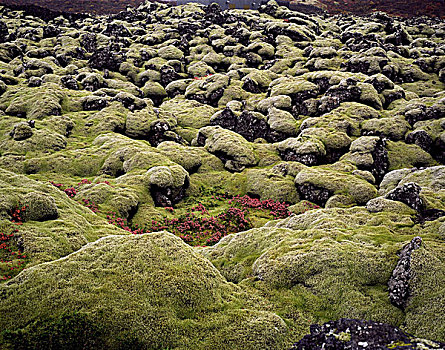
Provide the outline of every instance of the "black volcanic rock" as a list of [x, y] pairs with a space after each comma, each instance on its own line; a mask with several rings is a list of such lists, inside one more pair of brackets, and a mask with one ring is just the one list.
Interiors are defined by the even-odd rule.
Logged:
[[389, 296], [391, 303], [400, 308], [404, 309], [410, 295], [410, 290], [409, 283], [411, 276], [411, 271], [410, 267], [411, 259], [411, 255], [414, 250], [419, 249], [422, 243], [422, 239], [419, 237], [415, 237], [409, 244], [405, 245], [399, 255], [399, 259], [397, 264], [393, 271], [390, 279], [388, 282], [388, 286]]
[[9, 34], [9, 31], [7, 25], [2, 21], [0, 21], [0, 43], [6, 42]]
[[387, 194], [386, 197], [387, 199], [394, 200], [402, 202], [406, 204], [413, 209], [419, 212], [423, 211], [425, 209], [425, 205], [424, 201], [420, 198], [420, 194], [421, 188], [418, 184], [414, 183], [407, 183], [395, 189]]
[[107, 69], [113, 71], [118, 70], [120, 65], [123, 61], [122, 54], [113, 51], [110, 47], [101, 48], [94, 52], [88, 62], [92, 68], [101, 69]]
[[419, 349], [434, 349], [443, 348], [445, 344], [416, 338], [388, 324], [378, 322], [354, 319], [347, 319], [343, 318], [336, 321], [331, 321], [321, 325], [315, 324], [310, 326], [310, 334], [305, 336], [298, 342], [293, 345], [289, 350], [343, 350], [352, 349], [356, 350], [375, 349], [400, 349], [412, 350]]

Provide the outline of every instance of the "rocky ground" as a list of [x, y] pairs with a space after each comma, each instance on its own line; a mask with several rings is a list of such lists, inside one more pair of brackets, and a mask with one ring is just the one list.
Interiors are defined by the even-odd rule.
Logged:
[[147, 3], [116, 15], [42, 18], [0, 7], [0, 334], [0, 348], [11, 349], [362, 349], [441, 349], [445, 340], [445, 84], [445, 22], [437, 19], [393, 19], [379, 12], [368, 17], [303, 15], [271, 2], [258, 11], [240, 10], [221, 11], [218, 7], [193, 4], [177, 7]]

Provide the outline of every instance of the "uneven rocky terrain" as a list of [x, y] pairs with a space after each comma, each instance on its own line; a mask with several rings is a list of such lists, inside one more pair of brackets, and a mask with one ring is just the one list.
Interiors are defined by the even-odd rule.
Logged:
[[150, 3], [110, 16], [57, 17], [48, 20], [0, 7], [0, 315], [0, 349], [328, 349], [357, 349], [374, 347], [393, 349], [441, 349], [445, 337], [445, 21], [423, 18], [395, 19], [379, 12], [367, 17], [305, 15], [270, 2], [258, 11], [242, 10], [221, 11], [218, 6], [187, 5], [176, 7]]

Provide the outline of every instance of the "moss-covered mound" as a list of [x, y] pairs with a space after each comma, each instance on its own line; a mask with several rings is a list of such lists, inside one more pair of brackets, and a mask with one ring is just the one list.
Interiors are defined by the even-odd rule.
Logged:
[[[387, 322], [417, 336], [445, 341], [443, 246], [445, 235], [445, 54], [443, 19], [393, 18], [378, 12], [367, 17], [308, 15], [289, 9], [272, 0], [247, 10], [192, 3], [176, 6], [147, 1], [110, 16], [36, 16], [0, 5], [0, 289], [0, 332], [7, 328], [0, 346], [20, 349], [117, 348], [287, 349], [309, 332], [309, 325], [345, 317]], [[420, 249], [406, 250], [414, 236], [420, 236]]]
[[[239, 287], [227, 282], [210, 262], [196, 253], [178, 238], [166, 232], [132, 236], [111, 236], [101, 239], [62, 259], [27, 269], [16, 279], [1, 286], [2, 299], [0, 306], [2, 317], [0, 324], [2, 342], [13, 349], [38, 342], [37, 348], [55, 348], [56, 344], [65, 344], [71, 348], [93, 345], [95, 349], [137, 348], [142, 349], [196, 349], [223, 348], [232, 349], [279, 348], [286, 330], [284, 321], [273, 313], [259, 310], [258, 305], [265, 302], [259, 297], [249, 295]], [[65, 338], [68, 326], [71, 338]]]

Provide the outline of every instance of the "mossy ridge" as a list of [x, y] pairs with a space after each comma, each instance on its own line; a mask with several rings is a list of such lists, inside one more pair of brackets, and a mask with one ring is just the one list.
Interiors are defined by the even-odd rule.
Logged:
[[[105, 237], [62, 259], [28, 269], [17, 278], [2, 287], [6, 297], [0, 304], [0, 309], [18, 310], [15, 305], [25, 306], [25, 317], [17, 319], [11, 311], [2, 319], [1, 329], [17, 330], [31, 322], [61, 315], [67, 309], [82, 313], [87, 311], [90, 318], [108, 334], [114, 335], [105, 339], [108, 348], [117, 348], [119, 335], [123, 335], [130, 330], [144, 348], [158, 348], [160, 344], [165, 347], [178, 349], [195, 348], [201, 349], [218, 347], [224, 343], [229, 348], [237, 348], [242, 344], [243, 348], [253, 349], [259, 346], [281, 347], [286, 328], [284, 322], [273, 313], [255, 310], [255, 305], [265, 304], [264, 300], [254, 294], [248, 294], [241, 288], [227, 282], [208, 261], [195, 253], [178, 238], [166, 232], [132, 236], [113, 236]], [[44, 297], [34, 298], [30, 295], [40, 295], [44, 289]], [[236, 339], [231, 339], [230, 334], [237, 334]], [[64, 297], [54, 299], [55, 293]], [[23, 302], [24, 298], [28, 300], [27, 307]], [[226, 336], [218, 337], [223, 332]], [[48, 308], [48, 302], [53, 306]]]
[[[370, 213], [361, 207], [349, 209], [324, 209], [314, 210], [255, 229], [226, 237], [213, 247], [201, 248], [200, 252], [210, 259], [215, 265], [229, 280], [233, 280], [242, 285], [246, 284], [256, 289], [273, 303], [276, 310], [293, 329], [305, 329], [308, 320], [320, 322], [341, 317], [368, 318], [399, 325], [405, 321], [405, 314], [390, 304], [387, 295], [387, 281], [398, 259], [396, 254], [403, 245], [420, 232], [424, 240], [426, 249], [431, 254], [441, 254], [437, 250], [437, 235], [433, 226], [422, 228], [411, 220], [412, 215], [404, 215], [402, 219], [398, 213]], [[433, 314], [438, 310], [420, 298], [415, 300], [424, 308]], [[428, 322], [424, 319], [421, 323], [427, 335]], [[417, 319], [414, 315], [407, 314], [407, 319]], [[414, 332], [416, 326], [405, 329], [410, 332]], [[444, 335], [436, 332], [436, 338]], [[427, 275], [422, 271], [421, 276]], [[422, 284], [421, 291], [425, 290]]]
[[389, 163], [389, 171], [397, 169], [415, 167], [425, 167], [434, 166], [438, 164], [431, 156], [431, 155], [423, 150], [418, 146], [414, 144], [406, 144], [402, 142], [393, 142], [389, 141], [387, 144]]
[[[59, 258], [79, 249], [90, 241], [93, 241], [100, 237], [119, 232], [117, 228], [109, 225], [102, 219], [95, 215], [91, 211], [80, 204], [72, 200], [65, 194], [48, 183], [44, 184], [38, 181], [31, 180], [24, 176], [15, 174], [0, 168], [0, 173], [3, 179], [0, 185], [0, 190], [4, 199], [2, 203], [2, 227], [11, 227], [7, 213], [22, 203], [26, 202], [27, 195], [36, 193], [53, 200], [57, 208], [58, 214], [57, 218], [44, 219], [43, 221], [25, 221], [16, 235], [21, 242], [23, 250], [30, 256], [30, 265], [34, 265], [43, 261], [49, 261]], [[26, 220], [26, 209], [24, 217]]]

